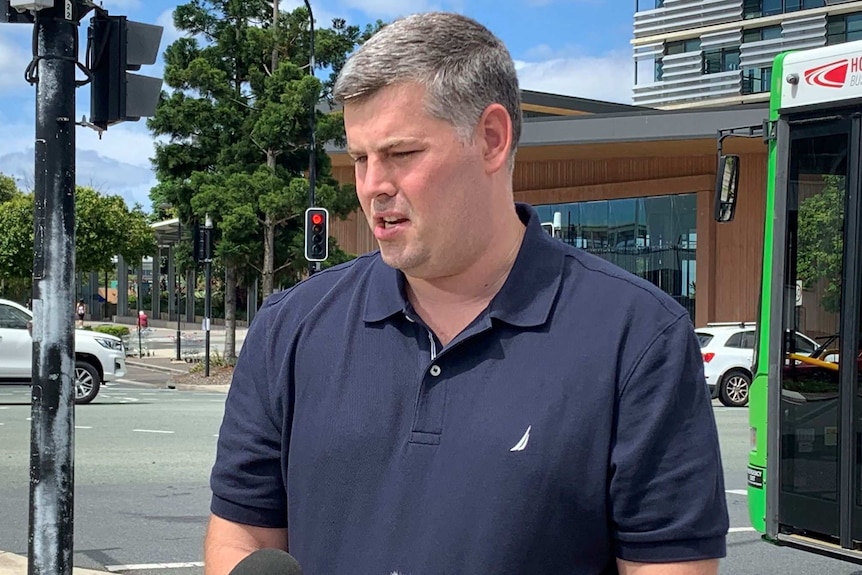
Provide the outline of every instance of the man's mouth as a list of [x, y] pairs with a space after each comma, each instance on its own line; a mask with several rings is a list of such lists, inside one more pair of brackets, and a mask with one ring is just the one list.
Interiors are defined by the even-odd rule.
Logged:
[[389, 228], [408, 221], [406, 218], [383, 218], [381, 221], [384, 228]]

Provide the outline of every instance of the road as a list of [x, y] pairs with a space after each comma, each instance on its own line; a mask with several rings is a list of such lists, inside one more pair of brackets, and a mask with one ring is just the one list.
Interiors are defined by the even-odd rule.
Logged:
[[[75, 514], [75, 566], [134, 575], [201, 575], [201, 550], [209, 499], [207, 482], [224, 403], [224, 393], [164, 389], [167, 375], [131, 367], [126, 381], [106, 387], [94, 403], [76, 409]], [[748, 437], [747, 410], [715, 406], [715, 414], [720, 433], [731, 522], [727, 558], [722, 562], [721, 573], [735, 575], [778, 573], [785, 575], [862, 575], [862, 567], [763, 543], [751, 529], [747, 517], [745, 490]], [[0, 549], [23, 555], [27, 553], [28, 506], [29, 392], [26, 387], [0, 387], [0, 519]]]

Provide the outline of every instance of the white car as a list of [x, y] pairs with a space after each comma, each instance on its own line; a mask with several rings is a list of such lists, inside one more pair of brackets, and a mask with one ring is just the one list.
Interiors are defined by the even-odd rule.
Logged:
[[[126, 371], [124, 346], [121, 339], [112, 335], [81, 329], [75, 329], [75, 402], [79, 404], [90, 403], [99, 393], [102, 382], [112, 381], [123, 377]], [[31, 330], [32, 312], [15, 302], [0, 298], [0, 383], [24, 383], [31, 381], [32, 371], [32, 343]]]
[[[705, 377], [713, 397], [717, 397], [725, 406], [742, 407], [748, 403], [749, 389], [752, 379], [752, 366], [754, 359], [755, 323], [714, 323], [695, 330], [699, 341], [704, 362]], [[796, 354], [811, 355], [819, 345], [814, 340], [798, 332], [794, 335], [796, 339]]]

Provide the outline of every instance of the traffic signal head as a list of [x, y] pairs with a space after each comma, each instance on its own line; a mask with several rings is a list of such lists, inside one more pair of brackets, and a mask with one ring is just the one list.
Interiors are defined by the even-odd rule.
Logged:
[[324, 208], [315, 207], [313, 208], [308, 208], [305, 213], [305, 258], [309, 261], [316, 262], [325, 261], [328, 257], [329, 216], [328, 211]]
[[123, 16], [111, 16], [99, 13], [91, 21], [89, 32], [89, 65], [92, 76], [91, 89], [91, 123], [103, 129], [113, 124], [125, 121], [136, 121], [143, 117], [152, 116], [155, 112], [162, 86], [162, 79], [129, 73], [129, 70], [138, 71], [142, 65], [155, 64], [163, 31], [162, 27], [129, 21]]

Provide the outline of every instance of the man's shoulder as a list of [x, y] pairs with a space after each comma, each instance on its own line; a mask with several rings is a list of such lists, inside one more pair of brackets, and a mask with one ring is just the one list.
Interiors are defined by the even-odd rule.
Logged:
[[599, 256], [578, 248], [566, 246], [565, 252], [567, 257], [567, 280], [564, 284], [564, 290], [568, 290], [568, 295], [587, 298], [595, 298], [613, 309], [628, 310], [630, 314], [651, 316], [652, 320], [659, 320], [663, 317], [672, 322], [687, 313], [684, 307], [669, 294], [651, 282]]
[[352, 299], [361, 291], [367, 276], [374, 271], [375, 266], [382, 263], [378, 251], [361, 255], [347, 262], [317, 272], [310, 277], [285, 290], [273, 294], [264, 301], [259, 312], [270, 315], [280, 315], [287, 312], [293, 315], [297, 313], [304, 314], [324, 300], [331, 301], [343, 301], [346, 296]]

